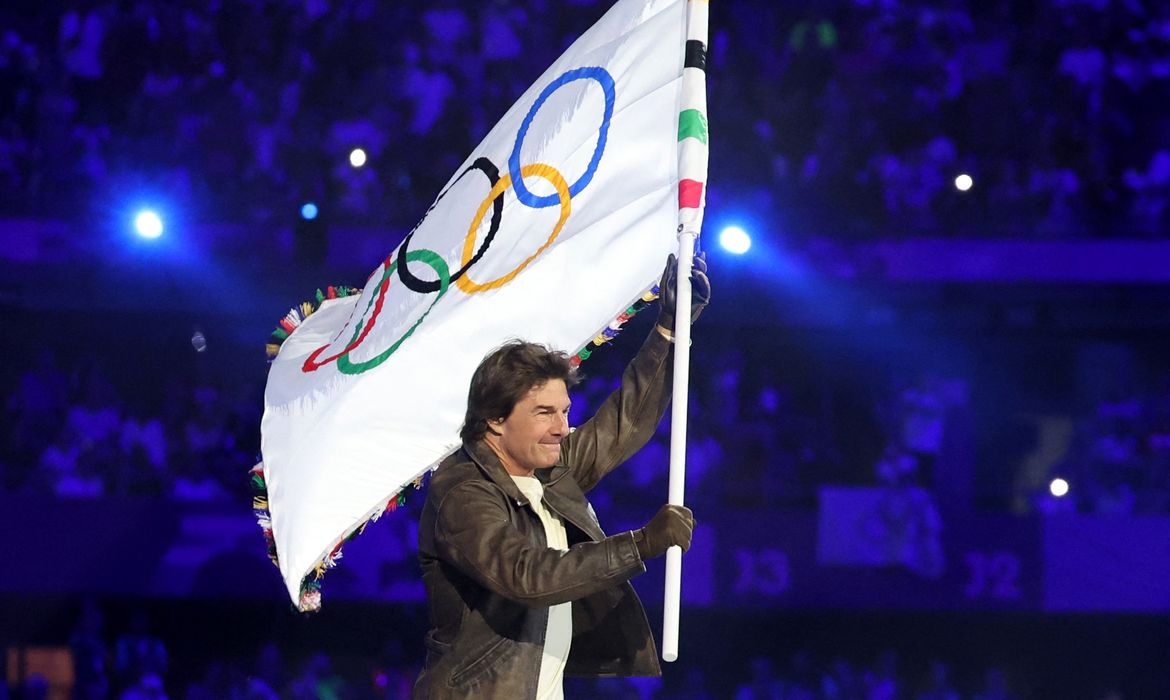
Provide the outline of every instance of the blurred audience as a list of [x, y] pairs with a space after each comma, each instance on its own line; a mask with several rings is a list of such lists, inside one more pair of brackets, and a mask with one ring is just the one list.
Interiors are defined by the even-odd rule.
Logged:
[[[306, 197], [325, 202], [331, 218], [408, 229], [486, 132], [541, 71], [608, 7], [603, 1], [453, 3], [418, 6], [363, 1], [279, 3], [259, 0], [224, 5], [92, 0], [63, 6], [17, 3], [0, 12], [0, 217], [83, 217], [98, 201], [148, 182], [199, 209], [194, 217], [255, 223], [287, 220]], [[1168, 11], [1160, 6], [1053, 0], [1023, 5], [1006, 0], [943, 4], [921, 0], [821, 0], [794, 8], [760, 2], [713, 8], [709, 69], [712, 124], [713, 204], [749, 203], [760, 211], [779, 212], [774, 225], [790, 235], [819, 230], [846, 236], [965, 235], [1162, 237], [1167, 227], [1170, 144], [1165, 140], [1170, 73]], [[346, 155], [355, 146], [367, 151], [369, 165], [352, 169]], [[962, 173], [973, 177], [971, 191], [959, 192], [952, 182]]]
[[[606, 9], [603, 1], [453, 3], [417, 7], [368, 1], [179, 5], [148, 1], [87, 0], [59, 6], [22, 3], [0, 9], [0, 215], [49, 220], [71, 211], [82, 219], [101, 198], [137, 190], [146, 180], [201, 209], [192, 219], [281, 223], [307, 197], [327, 203], [335, 219], [407, 230], [477, 142], [547, 64]], [[1053, 0], [1026, 6], [1002, 0], [975, 5], [914, 0], [818, 0], [797, 11], [764, 2], [714, 6], [709, 65], [714, 140], [712, 206], [774, 212], [770, 226], [813, 239], [907, 235], [1162, 236], [1168, 221], [1170, 90], [1170, 10], [1140, 5]], [[970, 508], [985, 437], [976, 427], [996, 406], [963, 374], [901, 377], [875, 370], [868, 386], [844, 386], [825, 373], [806, 383], [782, 374], [764, 350], [723, 347], [696, 376], [689, 452], [695, 502], [747, 508], [813, 506], [818, 485], [833, 482], [927, 488], [943, 508]], [[165, 402], [143, 401], [133, 383], [111, 381], [98, 362], [64, 363], [50, 350], [18, 372], [4, 405], [2, 488], [9, 492], [53, 493], [63, 498], [157, 497], [196, 502], [240, 497], [240, 474], [255, 458], [259, 391], [213, 376], [180, 376]], [[1167, 512], [1170, 503], [1170, 390], [1099, 398], [1097, 405], [1039, 419], [1044, 435], [1001, 502], [1020, 511]], [[663, 481], [667, 446], [664, 429], [599, 498], [621, 507], [627, 494]], [[1048, 480], [1059, 471], [1075, 482], [1069, 497], [1049, 495]], [[583, 405], [595, 404], [613, 382], [587, 385]], [[368, 166], [355, 170], [345, 156], [356, 146], [367, 151]], [[973, 176], [974, 188], [960, 195], [951, 181], [961, 172]], [[617, 377], [612, 361], [593, 360], [595, 376]], [[737, 480], [718, 478], [735, 464]]]
[[[1114, 514], [1170, 513], [1170, 381], [1127, 380], [1125, 389], [1099, 387], [1090, 375], [1059, 413], [1030, 416], [1028, 407], [1052, 401], [1021, 398], [1019, 407], [1005, 407], [1003, 399], [957, 371], [944, 372], [872, 362], [861, 370], [830, 366], [777, 373], [776, 367], [790, 363], [798, 368], [808, 350], [798, 343], [760, 338], [751, 345], [715, 335], [697, 349], [691, 391], [688, 443], [688, 501], [699, 509], [815, 509], [819, 487], [831, 484], [867, 485], [886, 489], [882, 527], [898, 524], [906, 542], [930, 542], [941, 526], [940, 514], [973, 509]], [[257, 458], [263, 374], [260, 365], [245, 382], [216, 370], [170, 371], [163, 392], [134, 374], [113, 379], [101, 362], [91, 358], [70, 362], [47, 352], [22, 371], [14, 366], [1, 386], [10, 386], [0, 438], [0, 482], [7, 493], [53, 494], [64, 499], [163, 498], [190, 502], [248, 500], [244, 475]], [[637, 511], [646, 490], [666, 490], [670, 421], [665, 419], [646, 447], [604, 481], [595, 495], [598, 506], [619, 517]], [[576, 396], [571, 420], [583, 420], [614, 387], [625, 359], [621, 352], [598, 352], [583, 366], [587, 379]], [[1170, 376], [1170, 368], [1156, 358], [1141, 360], [1133, 352], [1107, 366], [1127, 376]], [[1004, 436], [987, 426], [1003, 418], [1021, 423], [1023, 455], [1003, 451]], [[1002, 386], [1013, 391], [1030, 383], [1029, 371], [995, 370]], [[939, 567], [938, 553], [925, 548], [907, 559], [928, 575]], [[1070, 486], [1067, 494], [1053, 495], [1051, 481], [1059, 476]], [[1008, 465], [1014, 475], [997, 472], [987, 465]], [[975, 503], [984, 492], [996, 494], [989, 502]], [[733, 468], [736, 479], [723, 478]]]
[[[318, 650], [285, 657], [275, 637], [261, 642], [252, 653], [241, 653], [237, 645], [227, 649], [181, 645], [186, 656], [176, 654], [174, 664], [168, 664], [167, 642], [146, 632], [150, 625], [142, 611], [132, 613], [125, 631], [108, 647], [104, 640], [101, 610], [92, 601], [85, 603], [71, 644], [75, 667], [73, 698], [108, 697], [155, 700], [171, 697], [192, 700], [409, 700], [417, 670], [407, 642], [391, 633], [382, 652], [370, 656], [351, 652], [335, 655]], [[729, 664], [700, 656], [660, 678], [565, 678], [566, 698], [642, 700], [714, 700], [721, 697], [748, 700], [1008, 700], [1016, 696], [1004, 667], [982, 665], [978, 652], [952, 662], [920, 655], [908, 664], [899, 650], [873, 641], [864, 645], [873, 665], [858, 657], [844, 654], [817, 654], [801, 648], [786, 654], [756, 652]], [[22, 697], [35, 696], [44, 679], [31, 677]], [[94, 659], [116, 658], [112, 678]], [[1012, 671], [1013, 682], [1024, 682], [1019, 666]], [[952, 681], [952, 667], [955, 677], [969, 679], [963, 683]]]

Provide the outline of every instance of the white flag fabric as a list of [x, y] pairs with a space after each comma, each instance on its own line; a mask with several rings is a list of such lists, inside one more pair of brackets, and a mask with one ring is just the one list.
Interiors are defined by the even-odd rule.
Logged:
[[470, 376], [484, 355], [507, 340], [519, 337], [573, 353], [611, 334], [631, 306], [654, 284], [675, 241], [679, 214], [679, 121], [686, 29], [685, 0], [620, 0], [598, 23], [576, 41], [518, 100], [453, 176], [417, 228], [373, 272], [360, 292], [333, 289], [287, 316], [268, 378], [262, 427], [262, 463], [254, 469], [254, 481], [266, 491], [256, 506], [289, 594], [301, 611], [320, 607], [320, 575], [340, 557], [340, 544], [395, 503], [397, 494], [458, 447]]

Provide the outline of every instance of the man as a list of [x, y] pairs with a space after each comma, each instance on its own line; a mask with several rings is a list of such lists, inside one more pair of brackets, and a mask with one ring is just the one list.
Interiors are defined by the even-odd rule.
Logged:
[[[645, 570], [645, 560], [660, 556], [673, 544], [688, 550], [695, 520], [685, 507], [665, 505], [643, 529], [606, 537], [584, 494], [649, 441], [670, 399], [670, 357], [675, 309], [675, 262], [672, 254], [662, 277], [662, 300], [658, 324], [623, 374], [621, 385], [588, 422], [571, 432], [568, 425], [569, 389], [576, 377], [567, 355], [517, 340], [487, 355], [472, 377], [460, 450], [443, 462], [432, 477], [420, 522], [419, 551], [432, 627], [426, 638], [427, 660], [413, 691], [416, 699], [497, 698], [504, 700], [556, 700], [563, 697], [563, 674], [598, 676], [660, 675], [657, 653], [645, 614], [628, 580]], [[692, 321], [711, 298], [704, 260], [699, 256], [692, 271]]]

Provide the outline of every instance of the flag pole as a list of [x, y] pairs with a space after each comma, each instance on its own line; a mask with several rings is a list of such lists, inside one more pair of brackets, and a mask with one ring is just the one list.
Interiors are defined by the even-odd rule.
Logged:
[[[689, 312], [692, 294], [690, 276], [696, 233], [683, 231], [679, 237], [676, 319], [674, 333], [675, 339], [673, 379], [670, 468], [668, 492], [668, 504], [684, 505], [685, 469], [691, 323]], [[674, 546], [667, 550], [666, 565], [663, 636], [663, 659], [668, 662], [676, 661], [678, 654], [682, 552], [680, 547]]]
[[[708, 18], [708, 0], [686, 0], [687, 37], [683, 75], [679, 129], [679, 212], [675, 327], [673, 333], [675, 338], [673, 380], [670, 469], [667, 503], [684, 505], [684, 496], [691, 329], [690, 313], [692, 293], [690, 276], [696, 244], [701, 230], [706, 193], [708, 146], [705, 73]], [[667, 551], [664, 602], [663, 642], [663, 660], [673, 663], [678, 657], [682, 551], [676, 545]]]

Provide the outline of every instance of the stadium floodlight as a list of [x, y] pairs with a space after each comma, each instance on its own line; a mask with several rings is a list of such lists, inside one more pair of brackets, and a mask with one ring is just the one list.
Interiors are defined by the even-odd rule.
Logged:
[[149, 210], [143, 210], [137, 214], [134, 223], [137, 234], [143, 238], [152, 239], [158, 238], [162, 235], [164, 228], [162, 220], [156, 212]]
[[747, 252], [751, 247], [752, 243], [750, 235], [743, 229], [738, 226], [728, 226], [722, 230], [719, 236], [720, 245], [727, 251], [736, 255], [741, 255]]

